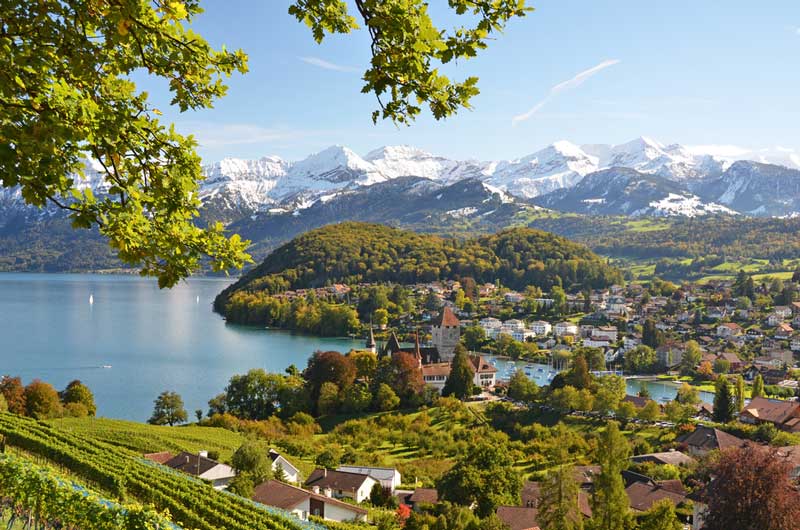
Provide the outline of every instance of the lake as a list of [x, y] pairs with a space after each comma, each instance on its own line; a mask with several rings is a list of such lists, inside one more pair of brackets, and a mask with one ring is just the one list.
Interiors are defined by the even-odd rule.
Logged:
[[0, 374], [19, 375], [25, 384], [35, 378], [47, 381], [60, 390], [71, 380], [80, 379], [93, 390], [101, 416], [144, 421], [151, 414], [155, 397], [164, 390], [177, 391], [183, 398], [191, 418], [197, 408], [207, 410], [207, 401], [222, 391], [231, 376], [255, 368], [282, 373], [291, 363], [303, 370], [310, 355], [317, 349], [345, 351], [364, 345], [362, 340], [317, 338], [277, 331], [229, 325], [210, 308], [214, 298], [232, 279], [193, 278], [169, 290], [159, 290], [155, 279], [120, 275], [0, 273]]

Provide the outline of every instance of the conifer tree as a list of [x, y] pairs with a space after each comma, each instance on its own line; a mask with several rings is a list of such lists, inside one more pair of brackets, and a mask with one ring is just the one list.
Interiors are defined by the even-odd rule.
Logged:
[[542, 530], [583, 530], [583, 516], [579, 508], [579, 499], [580, 489], [575, 479], [575, 470], [573, 465], [565, 462], [568, 458], [566, 450], [562, 448], [560, 457], [555, 458], [561, 463], [548, 472], [547, 476], [541, 485], [540, 496], [538, 507], [537, 521]]
[[630, 448], [628, 442], [619, 430], [618, 423], [609, 420], [605, 429], [599, 436], [596, 461], [601, 465], [601, 470], [594, 480], [594, 491], [591, 502], [592, 510], [592, 530], [625, 530], [631, 527], [632, 521], [629, 508], [629, 501], [621, 473], [627, 466], [627, 462], [630, 455]]
[[761, 374], [757, 374], [753, 381], [751, 396], [752, 398], [759, 397], [764, 397], [764, 385], [763, 378]]
[[744, 379], [741, 375], [737, 375], [735, 382], [735, 411], [741, 411], [744, 407], [746, 389]]
[[735, 412], [733, 407], [735, 406], [731, 390], [730, 385], [725, 377], [720, 377], [719, 381], [717, 384], [715, 393], [713, 417], [714, 421], [721, 423], [727, 423], [732, 421]]
[[472, 395], [473, 383], [473, 370], [467, 354], [466, 348], [462, 344], [458, 344], [454, 351], [454, 357], [451, 366], [451, 370], [446, 382], [442, 391], [442, 396], [453, 396], [459, 399], [464, 399]]

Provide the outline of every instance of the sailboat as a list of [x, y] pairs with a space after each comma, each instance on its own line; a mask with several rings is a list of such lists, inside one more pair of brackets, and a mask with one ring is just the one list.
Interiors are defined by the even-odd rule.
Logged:
[[93, 305], [94, 301], [93, 296], [93, 294], [90, 294], [89, 300], [89, 304], [92, 305]]
[[196, 303], [199, 304], [200, 299], [199, 294], [196, 298]]

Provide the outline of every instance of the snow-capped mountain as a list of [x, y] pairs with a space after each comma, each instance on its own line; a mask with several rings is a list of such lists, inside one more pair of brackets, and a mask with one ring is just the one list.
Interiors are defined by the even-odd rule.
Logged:
[[705, 180], [697, 188], [698, 192], [737, 211], [753, 216], [779, 216], [792, 215], [800, 211], [800, 171], [777, 165], [748, 161], [737, 161], [718, 177]]
[[614, 167], [589, 174], [573, 187], [559, 190], [533, 199], [535, 203], [548, 208], [591, 215], [666, 216], [685, 216], [690, 217], [712, 214], [735, 214], [736, 212], [722, 205], [705, 201], [687, 190], [679, 183], [658, 175], [646, 173], [630, 168]]

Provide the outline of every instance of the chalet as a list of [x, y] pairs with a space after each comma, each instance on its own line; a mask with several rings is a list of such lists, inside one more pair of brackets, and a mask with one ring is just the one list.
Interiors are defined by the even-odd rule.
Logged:
[[228, 483], [236, 476], [235, 470], [229, 466], [208, 458], [208, 453], [202, 450], [199, 454], [194, 454], [187, 452], [182, 452], [162, 464], [171, 468], [194, 476], [201, 479], [209, 481], [215, 489], [220, 490], [227, 488]]
[[269, 480], [255, 487], [252, 498], [255, 502], [269, 506], [275, 507], [290, 513], [301, 520], [308, 520], [309, 516], [314, 516], [325, 520], [338, 522], [361, 521], [366, 522], [368, 511], [360, 507], [334, 499], [329, 488], [321, 495], [316, 485], [314, 491], [309, 491], [274, 480]]
[[337, 499], [348, 498], [360, 503], [369, 498], [373, 486], [379, 482], [367, 475], [333, 470], [323, 469], [318, 468], [314, 470], [305, 482], [305, 486], [309, 488], [314, 492], [330, 490], [332, 497]]
[[769, 327], [774, 327], [783, 322], [783, 317], [780, 315], [776, 313], [771, 313], [771, 314], [767, 316], [766, 323]]
[[773, 312], [784, 319], [789, 318], [793, 312], [791, 306], [775, 306]]
[[702, 456], [713, 450], [722, 450], [734, 447], [738, 447], [745, 443], [745, 440], [732, 435], [720, 430], [702, 425], [698, 425], [691, 433], [684, 434], [676, 439], [679, 444], [687, 448], [690, 455], [695, 456]]
[[756, 397], [751, 400], [743, 409], [740, 413], [739, 418], [743, 423], [755, 424], [770, 423], [780, 429], [790, 432], [800, 432], [800, 402], [796, 401], [789, 401]]
[[534, 508], [511, 506], [499, 506], [496, 511], [497, 518], [510, 530], [541, 530], [537, 522], [538, 510]]
[[787, 376], [787, 371], [783, 367], [783, 363], [780, 363], [779, 367], [769, 369], [763, 372], [762, 376], [765, 384], [770, 385], [775, 385], [779, 384], [785, 380]]
[[744, 368], [744, 364], [736, 353], [732, 352], [722, 352], [717, 355], [716, 360], [723, 360], [728, 362], [730, 367], [730, 371], [734, 372], [738, 372]]
[[644, 512], [648, 510], [657, 502], [666, 499], [673, 503], [676, 507], [684, 503], [687, 499], [687, 493], [679, 480], [656, 481], [648, 480], [635, 482], [626, 487], [625, 491], [628, 496], [631, 509], [635, 512]]
[[337, 471], [367, 475], [380, 483], [382, 487], [387, 488], [393, 493], [398, 486], [402, 483], [400, 472], [394, 468], [357, 466], [339, 466]]
[[301, 483], [301, 471], [282, 455], [273, 449], [269, 449], [268, 455], [272, 463], [272, 469], [275, 474], [279, 469], [283, 471], [283, 475], [288, 482], [297, 483]]
[[743, 331], [740, 325], [730, 322], [726, 322], [728, 323], [723, 323], [717, 326], [716, 333], [718, 337], [725, 339], [741, 335]]

